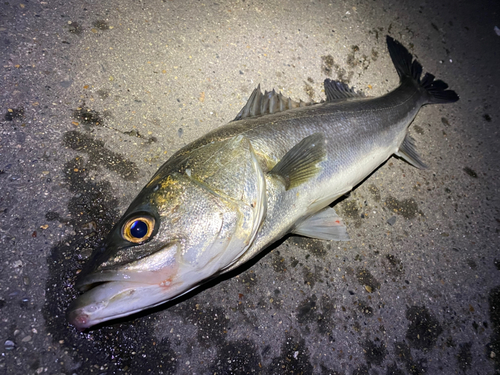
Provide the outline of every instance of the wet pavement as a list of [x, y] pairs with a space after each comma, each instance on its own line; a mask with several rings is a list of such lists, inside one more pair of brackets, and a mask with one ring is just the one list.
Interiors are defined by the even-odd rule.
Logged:
[[[0, 82], [0, 374], [377, 374], [500, 374], [500, 215], [499, 210], [500, 36], [500, 2], [458, 2], [360, 1], [347, 2], [303, 1], [276, 2], [262, 1], [210, 2], [186, 1], [3, 1], [0, 11], [2, 77]], [[73, 287], [76, 275], [125, 208], [162, 163], [179, 148], [234, 118], [258, 83], [264, 89], [276, 89], [297, 100], [322, 100], [324, 78], [340, 79], [371, 96], [382, 95], [397, 86], [398, 78], [385, 47], [387, 33], [409, 48], [427, 70], [446, 82], [462, 97], [458, 103], [423, 107], [410, 129], [420, 154], [430, 169], [421, 171], [393, 157], [335, 207], [345, 221], [352, 241], [340, 243], [289, 236], [277, 242], [255, 260], [173, 303], [81, 333], [68, 324], [64, 311], [77, 294]]]

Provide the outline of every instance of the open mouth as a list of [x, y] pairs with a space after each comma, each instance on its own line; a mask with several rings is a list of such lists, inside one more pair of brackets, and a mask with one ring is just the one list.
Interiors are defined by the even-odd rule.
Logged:
[[117, 318], [131, 314], [144, 308], [144, 304], [140, 299], [140, 295], [139, 291], [152, 288], [152, 286], [147, 284], [138, 284], [134, 282], [112, 281], [107, 281], [96, 285], [90, 289], [73, 301], [68, 310], [68, 320], [72, 324], [79, 330], [83, 330], [104, 321]]
[[100, 323], [129, 315], [159, 304], [173, 297], [182, 290], [182, 281], [175, 279], [177, 267], [166, 267], [168, 268], [154, 271], [126, 270], [104, 270], [89, 274], [77, 281], [76, 288], [85, 292], [70, 304], [67, 315], [68, 321], [78, 329], [83, 330]]
[[142, 284], [162, 284], [168, 278], [172, 279], [176, 274], [178, 267], [178, 263], [175, 256], [178, 248], [176, 244], [170, 244], [149, 256], [120, 269], [107, 269], [95, 271], [77, 279], [75, 287], [80, 290], [86, 291], [94, 287], [98, 284], [110, 282], [126, 282]]
[[77, 280], [75, 287], [83, 292], [69, 307], [67, 316], [70, 323], [78, 329], [83, 330], [100, 323], [133, 314], [160, 304], [174, 298], [192, 288], [199, 279], [196, 275], [196, 270], [188, 269], [176, 260], [177, 246], [169, 246], [164, 249], [127, 266], [120, 269], [107, 269], [95, 271], [82, 277]]
[[86, 291], [72, 302], [67, 313], [68, 321], [78, 329], [83, 330], [102, 322], [130, 315], [161, 303], [171, 292], [170, 282], [158, 283], [156, 278], [147, 273], [141, 273], [132, 275], [117, 273], [110, 274], [104, 273], [92, 274], [82, 279], [78, 287]]

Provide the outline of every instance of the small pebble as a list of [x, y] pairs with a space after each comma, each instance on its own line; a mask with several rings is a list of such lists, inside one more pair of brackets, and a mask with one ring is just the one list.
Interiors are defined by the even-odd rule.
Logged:
[[387, 220], [387, 223], [392, 226], [393, 225], [395, 224], [396, 220], [396, 216], [393, 216]]
[[14, 342], [10, 340], [6, 340], [4, 344], [5, 350], [13, 350], [15, 348], [15, 344]]

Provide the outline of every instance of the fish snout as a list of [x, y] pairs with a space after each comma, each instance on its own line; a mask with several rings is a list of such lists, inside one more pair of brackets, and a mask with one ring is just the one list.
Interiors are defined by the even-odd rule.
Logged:
[[87, 303], [86, 305], [82, 295], [70, 304], [67, 313], [67, 319], [69, 323], [76, 327], [79, 331], [83, 331], [88, 328], [96, 324], [93, 318], [93, 314], [99, 311], [102, 307], [97, 306], [100, 304], [92, 303]]
[[90, 319], [89, 320], [89, 315], [86, 314], [83, 309], [79, 308], [72, 310], [71, 305], [67, 314], [67, 318], [68, 322], [80, 331], [83, 331], [91, 326], [88, 323]]

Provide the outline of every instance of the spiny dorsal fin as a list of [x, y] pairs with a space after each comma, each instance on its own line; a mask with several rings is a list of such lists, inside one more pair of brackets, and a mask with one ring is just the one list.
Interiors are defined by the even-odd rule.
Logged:
[[269, 173], [276, 175], [283, 179], [286, 190], [293, 188], [305, 182], [316, 175], [321, 169], [316, 165], [326, 157], [326, 142], [323, 134], [316, 133], [305, 138], [288, 151]]
[[271, 91], [267, 91], [263, 94], [260, 89], [260, 83], [257, 88], [255, 88], [246, 104], [240, 111], [233, 121], [237, 121], [246, 118], [281, 112], [294, 108], [303, 107], [314, 104], [313, 102], [307, 103], [301, 100], [298, 102], [284, 96], [280, 93], [276, 93], [274, 89]]
[[324, 86], [327, 99], [325, 100], [328, 102], [336, 101], [351, 98], [361, 98], [366, 96], [362, 92], [358, 92], [351, 88], [346, 84], [339, 81], [331, 80], [327, 78], [324, 82]]

